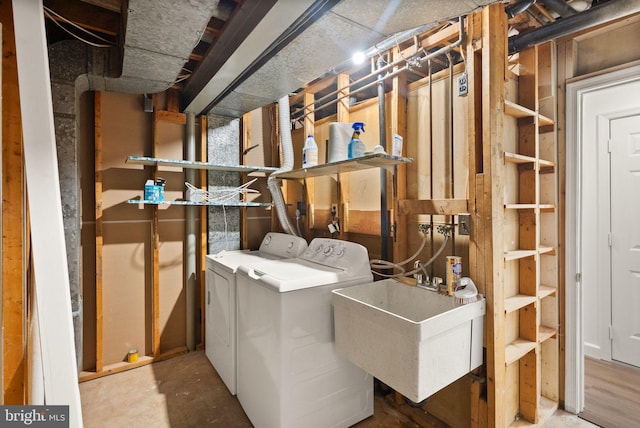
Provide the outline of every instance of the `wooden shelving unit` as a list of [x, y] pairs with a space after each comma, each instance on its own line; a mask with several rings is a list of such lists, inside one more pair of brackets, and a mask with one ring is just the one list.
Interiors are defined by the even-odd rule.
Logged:
[[141, 199], [129, 199], [126, 203], [132, 204], [153, 205], [157, 205], [161, 206], [166, 205], [195, 206], [224, 206], [247, 207], [267, 207], [273, 205], [270, 203], [246, 202], [230, 202], [226, 203], [216, 202], [198, 202], [182, 200], [160, 201], [153, 201]]
[[559, 402], [557, 369], [559, 351], [557, 337], [558, 313], [557, 299], [558, 265], [556, 252], [557, 242], [557, 191], [555, 121], [555, 80], [552, 72], [554, 59], [552, 47], [550, 43], [522, 51], [518, 55], [517, 64], [505, 87], [504, 116], [505, 135], [504, 150], [504, 263], [505, 353], [506, 379], [516, 385], [509, 386], [513, 395], [506, 400], [504, 421], [515, 426], [539, 423], [544, 416], [553, 413]]

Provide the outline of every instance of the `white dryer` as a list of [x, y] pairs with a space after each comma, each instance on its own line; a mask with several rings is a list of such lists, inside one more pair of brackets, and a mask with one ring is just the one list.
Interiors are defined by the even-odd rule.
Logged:
[[331, 290], [372, 281], [367, 249], [358, 244], [339, 240], [315, 238], [300, 258], [241, 265], [237, 272], [238, 312], [238, 382], [237, 396], [246, 414], [257, 428], [298, 427], [348, 427], [373, 414], [373, 377], [336, 353], [332, 315]]
[[206, 260], [206, 298], [205, 327], [205, 353], [231, 393], [235, 396], [236, 392], [237, 365], [236, 360], [236, 269], [242, 264], [271, 260], [296, 257], [302, 254], [307, 247], [307, 242], [302, 238], [286, 234], [270, 232], [266, 234], [258, 251], [243, 250], [231, 251], [223, 251], [215, 255], [207, 255]]

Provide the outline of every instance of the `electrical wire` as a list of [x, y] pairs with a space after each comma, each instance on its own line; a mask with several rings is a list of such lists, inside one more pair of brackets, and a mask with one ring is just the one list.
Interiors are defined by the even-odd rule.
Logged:
[[202, 202], [208, 202], [224, 204], [224, 203], [232, 201], [237, 198], [244, 200], [248, 194], [256, 194], [261, 193], [254, 189], [248, 188], [258, 179], [254, 177], [254, 179], [240, 186], [232, 188], [215, 189], [210, 191], [203, 189], [197, 187], [188, 182], [185, 182], [185, 186], [194, 194], [202, 196]]
[[[43, 7], [45, 16], [51, 20], [55, 24], [64, 31], [73, 37], [89, 45], [100, 48], [106, 48], [114, 46], [112, 42], [76, 24], [70, 20], [60, 15], [46, 6]], [[106, 42], [106, 44], [101, 44], [97, 43], [87, 40], [63, 26], [55, 17], [74, 27], [99, 40]]]

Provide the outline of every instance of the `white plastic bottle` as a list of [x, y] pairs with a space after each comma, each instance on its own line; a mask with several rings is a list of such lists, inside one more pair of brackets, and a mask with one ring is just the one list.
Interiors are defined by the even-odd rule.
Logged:
[[302, 167], [306, 168], [318, 165], [318, 147], [313, 135], [308, 135], [303, 150]]

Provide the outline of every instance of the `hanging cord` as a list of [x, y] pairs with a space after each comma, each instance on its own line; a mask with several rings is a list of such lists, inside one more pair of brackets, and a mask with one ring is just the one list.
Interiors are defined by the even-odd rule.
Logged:
[[[430, 229], [430, 225], [421, 225], [419, 229], [423, 236], [421, 244], [418, 250], [410, 257], [402, 262], [396, 263], [384, 260], [374, 259], [370, 261], [370, 265], [374, 274], [387, 278], [394, 278], [410, 276], [421, 271], [427, 276], [426, 268], [432, 264], [443, 251], [449, 239], [452, 229], [451, 225], [438, 226], [438, 232], [444, 236], [443, 242], [435, 254], [425, 263], [420, 263], [418, 267], [408, 272], [405, 270], [404, 266], [414, 260], [421, 252], [425, 247], [428, 237], [427, 233]], [[385, 274], [373, 269], [393, 269], [391, 268], [399, 270], [399, 272], [395, 274]]]
[[[64, 17], [47, 7], [43, 6], [45, 16], [51, 20], [55, 24], [64, 31], [75, 38], [89, 45], [100, 48], [106, 48], [114, 46], [114, 43], [78, 25], [72, 21]], [[81, 31], [93, 37], [107, 43], [105, 44], [101, 44], [92, 42], [80, 36], [68, 29], [58, 22], [56, 17], [64, 22]]]

